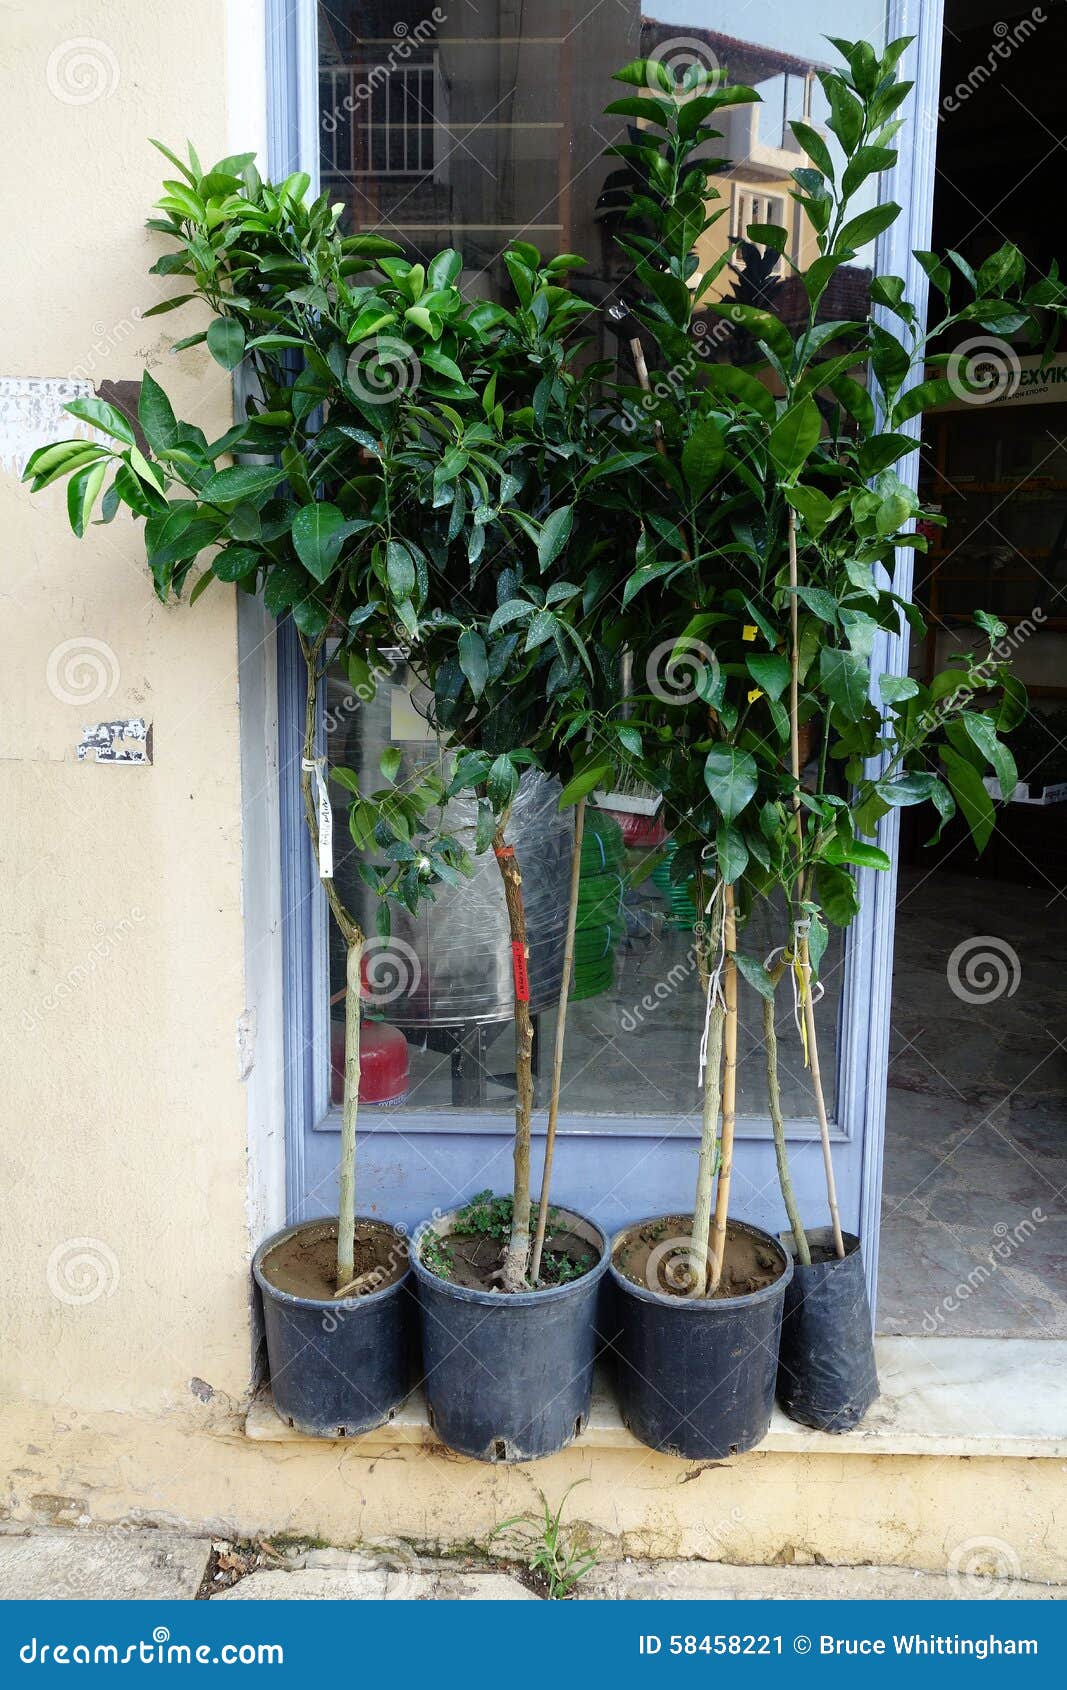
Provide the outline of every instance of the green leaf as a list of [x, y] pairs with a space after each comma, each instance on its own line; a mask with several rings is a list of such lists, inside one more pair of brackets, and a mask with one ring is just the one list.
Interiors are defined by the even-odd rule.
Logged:
[[345, 517], [337, 506], [324, 502], [317, 502], [299, 509], [292, 525], [292, 541], [298, 556], [310, 574], [321, 584], [329, 577], [337, 561], [343, 540]]
[[702, 372], [706, 387], [713, 393], [722, 394], [752, 411], [769, 425], [773, 425], [776, 417], [776, 407], [774, 397], [763, 383], [745, 371], [728, 364], [708, 364]]
[[207, 333], [208, 348], [216, 362], [229, 371], [234, 370], [243, 360], [245, 349], [245, 332], [240, 322], [231, 317], [218, 317], [210, 324]]
[[510, 805], [519, 785], [519, 773], [507, 754], [501, 754], [495, 758], [490, 768], [486, 783], [488, 796], [498, 815], [503, 813]]
[[1009, 748], [998, 737], [993, 719], [982, 713], [964, 712], [959, 719], [964, 730], [976, 748], [987, 760], [995, 772], [1003, 797], [1008, 798], [1014, 792], [1018, 779], [1018, 772], [1015, 760]]
[[832, 501], [818, 489], [799, 483], [784, 490], [788, 502], [802, 518], [805, 526], [813, 539], [818, 539], [834, 511]]
[[391, 784], [394, 783], [402, 762], [403, 754], [401, 749], [397, 746], [387, 746], [383, 751], [379, 760], [379, 767], [383, 778]]
[[227, 546], [212, 559], [212, 571], [218, 579], [228, 582], [234, 582], [245, 579], [254, 573], [260, 562], [264, 560], [264, 554], [248, 547], [236, 546]]
[[242, 466], [227, 467], [211, 476], [200, 491], [200, 497], [207, 502], [221, 504], [237, 504], [249, 500], [254, 500], [278, 485], [285, 477], [285, 472], [279, 468], [264, 466]]
[[475, 629], [465, 629], [459, 638], [457, 652], [459, 665], [470, 686], [475, 699], [480, 698], [486, 683], [488, 672], [488, 661], [485, 642], [481, 634]]
[[746, 656], [746, 666], [750, 675], [770, 698], [777, 701], [790, 684], [791, 673], [789, 661], [781, 654], [774, 654]]
[[891, 860], [887, 854], [877, 847], [856, 839], [844, 839], [836, 836], [829, 841], [825, 849], [824, 856], [826, 862], [837, 865], [846, 864], [883, 870], [891, 868]]
[[808, 398], [784, 412], [771, 430], [769, 441], [770, 452], [779, 475], [795, 477], [818, 442], [822, 431], [821, 418], [815, 400]]
[[861, 718], [868, 701], [868, 689], [869, 671], [866, 662], [849, 652], [824, 647], [820, 661], [820, 675], [827, 694], [834, 705], [848, 721], [855, 722]]
[[77, 537], [83, 537], [85, 528], [90, 518], [107, 470], [106, 459], [85, 466], [72, 476], [67, 489], [67, 505], [70, 524]]
[[155, 452], [162, 452], [178, 442], [178, 426], [170, 401], [162, 389], [146, 369], [142, 377], [138, 407], [138, 418], [145, 437]]
[[749, 851], [743, 835], [736, 829], [724, 822], [716, 829], [715, 854], [719, 873], [726, 884], [733, 885], [742, 877], [749, 863]]
[[596, 788], [609, 786], [614, 774], [614, 764], [610, 759], [599, 756], [585, 762], [564, 787], [558, 802], [558, 808], [561, 810], [577, 802]]
[[775, 999], [774, 986], [762, 963], [755, 958], [736, 951], [733, 959], [743, 978], [766, 1000], [773, 1003]]
[[127, 419], [113, 405], [94, 397], [87, 397], [72, 401], [64, 406], [64, 410], [71, 415], [100, 429], [128, 445], [135, 444], [135, 435]]
[[967, 823], [977, 850], [983, 852], [995, 826], [995, 810], [993, 802], [978, 772], [971, 763], [950, 747], [941, 746], [940, 755], [952, 794]]
[[742, 327], [756, 339], [764, 343], [779, 359], [784, 365], [793, 358], [794, 344], [788, 328], [776, 317], [769, 312], [749, 305], [723, 302], [711, 304], [709, 308], [717, 314], [736, 326]]
[[859, 910], [858, 893], [854, 879], [846, 868], [820, 863], [817, 868], [816, 879], [819, 901], [828, 919], [838, 926], [847, 928]]
[[899, 676], [886, 673], [879, 676], [879, 690], [882, 701], [887, 704], [900, 703], [918, 694], [918, 683], [909, 676]]
[[409, 599], [416, 583], [416, 572], [414, 562], [410, 553], [404, 544], [395, 540], [389, 540], [386, 549], [386, 571], [390, 591], [396, 600], [401, 602]]
[[566, 544], [573, 526], [573, 507], [568, 505], [553, 511], [544, 521], [537, 544], [537, 554], [540, 568], [543, 572], [556, 558]]
[[923, 412], [952, 400], [956, 394], [951, 382], [944, 378], [935, 378], [920, 382], [906, 391], [896, 403], [893, 409], [893, 421], [895, 426]]
[[885, 202], [862, 212], [844, 225], [834, 244], [834, 252], [838, 255], [843, 253], [854, 254], [891, 226], [900, 215], [901, 207], [893, 202]]
[[874, 790], [881, 799], [892, 808], [908, 807], [926, 801], [931, 798], [934, 787], [937, 783], [937, 777], [931, 773], [911, 771], [898, 778], [878, 781]]
[[463, 262], [461, 254], [454, 249], [448, 248], [437, 253], [430, 263], [427, 272], [427, 283], [430, 290], [444, 289], [453, 286], [462, 271]]
[[707, 754], [704, 769], [704, 781], [715, 805], [724, 821], [731, 822], [742, 812], [756, 792], [758, 779], [757, 767], [753, 757], [732, 747], [715, 746]]
[[700, 499], [714, 481], [722, 463], [725, 451], [725, 441], [719, 426], [710, 417], [697, 420], [685, 441], [681, 455], [681, 467], [695, 499]]
[[807, 155], [818, 170], [832, 182], [834, 178], [834, 168], [830, 152], [822, 136], [808, 124], [794, 120], [790, 125], [794, 135]]

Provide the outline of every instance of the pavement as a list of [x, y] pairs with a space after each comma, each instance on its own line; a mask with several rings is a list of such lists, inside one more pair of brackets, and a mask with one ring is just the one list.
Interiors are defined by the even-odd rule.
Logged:
[[[251, 1600], [539, 1600], [538, 1593], [519, 1580], [520, 1569], [467, 1559], [445, 1559], [417, 1553], [404, 1543], [378, 1543], [355, 1550], [227, 1542], [138, 1527], [20, 1530], [10, 1526], [0, 1531], [0, 1589], [5, 1599], [56, 1600], [174, 1599]], [[944, 1575], [896, 1567], [732, 1566], [705, 1561], [603, 1561], [582, 1578], [576, 1594], [585, 1600], [924, 1599], [1064, 1599], [1067, 1587], [973, 1575]]]

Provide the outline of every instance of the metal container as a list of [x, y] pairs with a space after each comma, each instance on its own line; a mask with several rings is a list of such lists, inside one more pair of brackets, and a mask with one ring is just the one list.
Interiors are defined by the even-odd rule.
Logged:
[[[440, 887], [434, 903], [424, 904], [416, 918], [393, 902], [390, 941], [369, 941], [368, 984], [372, 994], [384, 993], [389, 1021], [411, 1028], [506, 1022], [513, 1014], [513, 979], [508, 920], [499, 868], [491, 851], [475, 859], [475, 874], [459, 887]], [[560, 996], [573, 834], [572, 816], [558, 811], [559, 784], [534, 770], [524, 774], [507, 826], [507, 841], [514, 847], [522, 875], [528, 935], [531, 1012], [535, 1015], [557, 1003]], [[327, 697], [330, 761], [354, 770], [365, 793], [383, 788], [379, 760], [386, 747], [396, 744], [404, 754], [397, 780], [446, 754], [427, 720], [429, 697], [399, 661], [369, 703], [352, 703], [352, 690], [344, 680], [330, 680]], [[341, 896], [369, 934], [374, 934], [375, 898], [357, 874], [357, 858], [339, 813], [335, 844], [335, 880]], [[442, 825], [473, 851], [476, 801], [465, 798], [449, 802]], [[333, 931], [330, 945], [341, 945]]]

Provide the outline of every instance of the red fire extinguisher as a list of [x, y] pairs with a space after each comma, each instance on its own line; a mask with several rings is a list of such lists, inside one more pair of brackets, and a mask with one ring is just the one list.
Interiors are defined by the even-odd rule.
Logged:
[[[401, 1030], [381, 1020], [368, 1018], [365, 1013], [360, 1022], [360, 1069], [359, 1104], [380, 1107], [397, 1107], [406, 1100], [410, 1083], [408, 1044]], [[334, 1104], [342, 1103], [344, 1087], [345, 1028], [343, 1016], [345, 994], [343, 990], [331, 1000], [331, 1008], [342, 1006], [341, 1019], [331, 1019], [331, 1099]], [[369, 994], [364, 962], [362, 976], [362, 994], [365, 999]]]

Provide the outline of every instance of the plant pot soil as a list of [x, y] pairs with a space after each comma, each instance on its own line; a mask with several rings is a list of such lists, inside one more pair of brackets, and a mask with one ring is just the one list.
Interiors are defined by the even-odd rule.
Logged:
[[[451, 1235], [461, 1210], [451, 1211], [423, 1224], [412, 1240], [412, 1264], [418, 1287], [426, 1390], [430, 1423], [447, 1447], [475, 1459], [490, 1462], [522, 1462], [555, 1453], [583, 1432], [590, 1410], [599, 1287], [608, 1266], [607, 1240], [594, 1224], [572, 1211], [554, 1207], [544, 1253], [591, 1264], [579, 1277], [533, 1291], [508, 1294], [491, 1279], [502, 1253], [498, 1240]], [[448, 1247], [455, 1280], [442, 1277], [423, 1260], [424, 1249], [439, 1250], [442, 1243]]]
[[[794, 1261], [794, 1273], [785, 1295], [776, 1395], [787, 1415], [801, 1423], [827, 1432], [845, 1432], [857, 1426], [879, 1394], [870, 1309], [860, 1246], [857, 1236], [844, 1233], [845, 1258], [837, 1257], [829, 1227], [806, 1231], [812, 1258], [810, 1267]], [[792, 1251], [792, 1234], [783, 1234], [783, 1244]]]
[[689, 1459], [721, 1459], [754, 1447], [767, 1433], [773, 1408], [778, 1344], [784, 1297], [793, 1272], [790, 1256], [773, 1236], [742, 1221], [728, 1220], [722, 1283], [714, 1297], [689, 1295], [688, 1252], [692, 1215], [656, 1216], [621, 1231], [613, 1241], [610, 1273], [614, 1294], [609, 1346], [616, 1363], [620, 1406], [624, 1422], [639, 1440], [654, 1449]]
[[269, 1238], [256, 1252], [252, 1270], [262, 1296], [270, 1379], [276, 1411], [291, 1427], [308, 1435], [333, 1438], [359, 1435], [391, 1419], [410, 1391], [414, 1376], [416, 1312], [406, 1238], [386, 1223], [369, 1217], [357, 1217], [355, 1233], [355, 1273], [358, 1283], [347, 1296], [335, 1297], [337, 1221], [308, 1221]]

